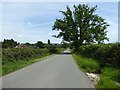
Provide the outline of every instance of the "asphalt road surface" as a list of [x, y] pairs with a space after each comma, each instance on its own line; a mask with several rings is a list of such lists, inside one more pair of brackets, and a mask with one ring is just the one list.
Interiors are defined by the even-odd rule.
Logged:
[[24, 68], [9, 74], [2, 77], [2, 87], [5, 88], [94, 88], [93, 84], [92, 83], [86, 75], [86, 74], [81, 71], [80, 71], [73, 58], [71, 54], [69, 49], [67, 49], [64, 53], [56, 55], [53, 56], [46, 59], [42, 61], [37, 62]]

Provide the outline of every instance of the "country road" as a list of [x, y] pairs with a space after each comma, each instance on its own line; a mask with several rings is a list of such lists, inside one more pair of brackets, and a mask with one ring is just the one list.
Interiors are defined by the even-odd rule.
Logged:
[[69, 49], [67, 49], [64, 53], [56, 55], [54, 55], [46, 59], [33, 64], [28, 66], [24, 68], [9, 74], [2, 77], [2, 88], [94, 88], [93, 84], [92, 83], [86, 75], [81, 71], [80, 71], [73, 58], [71, 54]]

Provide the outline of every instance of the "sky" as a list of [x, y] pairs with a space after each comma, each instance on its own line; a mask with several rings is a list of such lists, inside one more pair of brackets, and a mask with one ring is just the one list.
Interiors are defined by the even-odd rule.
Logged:
[[[11, 39], [11, 38], [21, 43], [29, 42], [32, 43], [36, 43], [37, 41], [41, 41], [45, 43], [47, 43], [47, 42], [49, 38], [52, 43], [59, 43], [63, 40], [61, 39], [60, 39], [52, 37], [52, 35], [55, 35], [59, 33], [58, 31], [53, 31], [52, 28], [57, 17], [58, 19], [63, 18], [63, 15], [59, 12], [60, 10], [65, 11], [66, 9], [66, 5], [67, 5], [72, 9], [73, 9], [73, 5], [84, 4], [82, 3], [80, 2], [44, 2], [3, 2], [2, 5], [2, 35], [1, 39]], [[108, 33], [107, 34], [110, 43], [119, 41], [118, 40], [118, 3], [116, 2], [85, 2], [83, 3], [91, 6], [98, 6], [96, 12], [94, 12], [106, 20], [107, 23], [111, 25], [107, 28]], [[108, 43], [107, 41], [104, 42]]]

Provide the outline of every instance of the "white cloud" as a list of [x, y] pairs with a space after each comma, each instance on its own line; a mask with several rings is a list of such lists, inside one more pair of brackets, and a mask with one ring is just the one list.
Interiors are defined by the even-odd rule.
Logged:
[[49, 33], [50, 36], [53, 36], [51, 35], [53, 34]]
[[21, 34], [19, 34], [18, 37], [23, 37], [23, 35]]
[[30, 22], [28, 22], [28, 26], [31, 26], [33, 24]]

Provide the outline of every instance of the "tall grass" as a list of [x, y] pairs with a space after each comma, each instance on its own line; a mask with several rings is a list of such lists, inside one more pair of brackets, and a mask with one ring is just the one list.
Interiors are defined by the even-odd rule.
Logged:
[[98, 88], [114, 88], [115, 90], [115, 88], [120, 90], [120, 86], [119, 86], [115, 83], [118, 83], [120, 80], [120, 72], [119, 71], [120, 69], [116, 68], [118, 69], [110, 67], [106, 67], [101, 70], [102, 71], [100, 76], [100, 80], [98, 82], [96, 86]]
[[[120, 86], [119, 87], [116, 83], [120, 81], [120, 69], [116, 68], [118, 69], [110, 67], [106, 67], [102, 69], [100, 68], [99, 64], [96, 60], [89, 58], [79, 55], [73, 54], [73, 56], [80, 69], [81, 69], [86, 72], [95, 73], [99, 73], [101, 69], [100, 81], [99, 79], [98, 83], [94, 86], [97, 88], [100, 88], [97, 90], [101, 89], [99, 90], [102, 90], [102, 88], [108, 88], [109, 89], [110, 87], [110, 90], [114, 90], [114, 89], [117, 90], [115, 89], [119, 90]], [[112, 87], [113, 89], [111, 89]]]
[[117, 82], [120, 82], [120, 69], [116, 68], [108, 67], [106, 67], [101, 70], [102, 72], [101, 71], [103, 77], [104, 76], [105, 76]]
[[[110, 90], [108, 89], [112, 90], [120, 90], [120, 89], [116, 89], [119, 88], [114, 81], [107, 77], [108, 76], [103, 76], [101, 75], [100, 79], [97, 84], [96, 87], [99, 88], [101, 89], [99, 90], [102, 90], [102, 88], [109, 88], [107, 89]], [[112, 88], [114, 89], [111, 89]], [[103, 89], [103, 90], [104, 90], [105, 89]]]
[[99, 72], [99, 63], [96, 61], [90, 58], [85, 57], [78, 55], [73, 54], [73, 56], [75, 60], [79, 67], [80, 69], [81, 67], [84, 71], [89, 72]]

